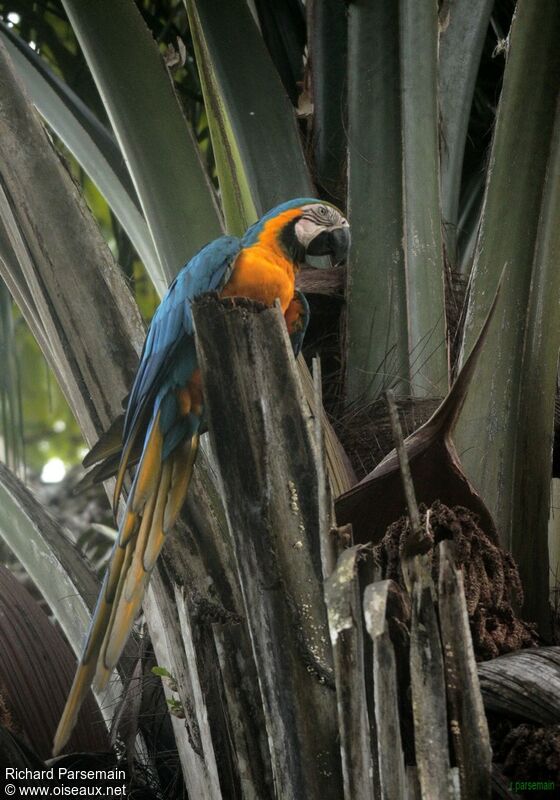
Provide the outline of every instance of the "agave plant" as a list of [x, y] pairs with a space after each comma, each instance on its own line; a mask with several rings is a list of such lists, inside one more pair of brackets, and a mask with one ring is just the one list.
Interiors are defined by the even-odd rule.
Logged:
[[[4, 13], [17, 12], [19, 32], [5, 24], [0, 30], [0, 272], [54, 373], [89, 445], [121, 414], [143, 338], [141, 319], [125, 278], [52, 144], [79, 165], [106, 201], [119, 242], [130, 241], [158, 295], [199, 247], [225, 230], [238, 234], [270, 207], [290, 197], [321, 195], [346, 209], [354, 238], [345, 272], [303, 268], [299, 277], [324, 328], [311, 324], [311, 351], [320, 350], [324, 361], [322, 393], [342, 442], [361, 442], [346, 453], [323, 413], [328, 483], [335, 497], [350, 489], [363, 462], [369, 465], [376, 446], [370, 420], [387, 389], [422, 423], [443, 398], [477, 340], [504, 270], [503, 286], [457, 425], [455, 444], [466, 472], [492, 514], [501, 542], [518, 560], [525, 587], [526, 614], [547, 629], [549, 611], [547, 538], [560, 315], [556, 258], [560, 246], [558, 104], [560, 10], [555, 2], [470, 0], [343, 3], [333, 0], [283, 3], [201, 0], [154, 5], [118, 0], [110, 5], [64, 0], [41, 14], [15, 2], [0, 4]], [[231, 783], [220, 711], [223, 695], [207, 663], [220, 660], [231, 676], [240, 668], [228, 659], [233, 647], [250, 654], [247, 628], [223, 629], [213, 637], [192, 627], [205, 603], [236, 616], [244, 609], [213, 454], [204, 447], [184, 517], [183, 535], [169, 543], [166, 564], [153, 578], [144, 611], [157, 658], [179, 689], [165, 689], [192, 724], [174, 718], [175, 736], [190, 795], [217, 798]], [[253, 797], [270, 788], [270, 762], [255, 731], [266, 727], [253, 664], [253, 686], [228, 701], [237, 753], [252, 765], [232, 782]], [[2, 533], [55, 610], [61, 604], [54, 574], [36, 549], [4, 523]], [[174, 25], [183, 38], [175, 60], [184, 61], [183, 73], [173, 75], [161, 51]], [[318, 415], [320, 394], [302, 360], [299, 371]], [[87, 64], [87, 78], [78, 87], [72, 79], [71, 59]], [[64, 627], [74, 649], [79, 650], [80, 631]], [[70, 566], [60, 558], [56, 571], [66, 575]], [[247, 734], [249, 716], [255, 719], [252, 737]], [[348, 430], [365, 419], [364, 430]], [[33, 34], [39, 53], [27, 43]], [[30, 542], [40, 533], [31, 525]]]

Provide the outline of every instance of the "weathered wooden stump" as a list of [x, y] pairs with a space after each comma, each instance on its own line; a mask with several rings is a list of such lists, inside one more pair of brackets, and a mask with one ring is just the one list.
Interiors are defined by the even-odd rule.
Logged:
[[343, 794], [333, 667], [322, 581], [319, 490], [312, 418], [303, 395], [281, 311], [245, 301], [224, 302], [209, 297], [200, 299], [193, 308], [212, 448], [216, 457], [228, 521], [259, 680], [276, 792], [278, 798], [331, 798], [339, 800]]

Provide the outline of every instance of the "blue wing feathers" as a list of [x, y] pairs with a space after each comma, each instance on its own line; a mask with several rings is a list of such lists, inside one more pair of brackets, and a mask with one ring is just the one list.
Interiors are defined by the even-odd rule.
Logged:
[[[166, 410], [166, 423], [164, 427], [160, 420], [164, 434], [164, 458], [183, 437], [181, 431], [188, 433], [193, 424], [188, 415], [180, 426], [174, 424], [179, 421], [177, 404], [174, 397], [174, 389], [185, 385], [197, 366], [193, 334], [191, 303], [196, 297], [206, 292], [219, 291], [229, 279], [235, 258], [241, 249], [241, 240], [231, 236], [222, 236], [203, 247], [178, 274], [172, 283], [154, 315], [144, 344], [139, 367], [129, 400], [125, 419], [124, 440], [133, 435], [142, 435], [154, 409], [167, 397], [173, 398]], [[142, 417], [146, 417], [143, 424], [139, 425]]]

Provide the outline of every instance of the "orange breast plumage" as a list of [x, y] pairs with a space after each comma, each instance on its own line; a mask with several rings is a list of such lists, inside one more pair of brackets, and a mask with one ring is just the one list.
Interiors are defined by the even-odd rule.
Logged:
[[279, 233], [286, 224], [301, 213], [300, 208], [287, 211], [268, 221], [264, 226], [256, 243], [242, 250], [236, 258], [232, 274], [221, 293], [223, 297], [244, 296], [271, 306], [278, 297], [284, 314], [293, 298], [295, 289], [295, 265], [286, 254], [279, 240]]
[[284, 314], [293, 297], [295, 286], [295, 275], [293, 267], [286, 258], [284, 263], [279, 263], [277, 259], [270, 257], [270, 253], [265, 248], [253, 247], [241, 252], [236, 260], [232, 275], [221, 293], [222, 297], [243, 296], [271, 306], [278, 297]]

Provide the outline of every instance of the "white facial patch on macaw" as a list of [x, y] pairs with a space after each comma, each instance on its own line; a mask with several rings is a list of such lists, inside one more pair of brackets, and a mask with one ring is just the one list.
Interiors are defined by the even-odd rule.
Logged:
[[313, 220], [302, 216], [295, 224], [295, 231], [298, 241], [302, 244], [304, 248], [308, 248], [309, 243], [325, 228]]
[[[348, 250], [349, 237], [341, 233], [344, 229], [348, 230], [348, 222], [336, 207], [321, 203], [314, 203], [302, 207], [301, 215], [294, 226], [294, 231], [298, 241], [306, 252], [311, 255], [321, 255], [328, 254], [339, 257], [343, 257], [343, 251]], [[319, 239], [320, 234], [326, 234], [332, 238]]]
[[336, 208], [327, 204], [317, 203], [303, 206], [301, 216], [295, 224], [295, 233], [298, 240], [305, 250], [308, 250], [311, 243], [322, 233], [326, 231], [330, 232], [345, 228], [348, 228], [348, 222]]

